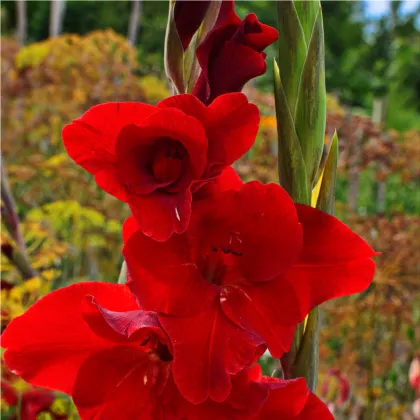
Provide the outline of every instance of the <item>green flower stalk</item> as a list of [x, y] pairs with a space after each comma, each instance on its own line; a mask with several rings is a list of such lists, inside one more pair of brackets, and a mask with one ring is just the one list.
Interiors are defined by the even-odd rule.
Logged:
[[323, 150], [326, 119], [326, 94], [325, 83], [324, 36], [321, 6], [319, 1], [282, 1], [277, 3], [279, 23], [279, 62], [274, 65], [274, 77], [279, 144], [279, 169], [280, 183], [289, 193], [296, 202], [310, 205], [310, 193], [316, 182], [315, 178], [320, 162]]
[[[274, 63], [274, 88], [278, 133], [278, 151], [279, 181], [295, 202], [311, 206], [312, 192], [318, 181], [321, 182], [316, 207], [331, 214], [334, 201], [335, 183], [337, 160], [337, 137], [333, 139], [322, 180], [318, 180], [323, 149], [326, 120], [326, 103], [324, 37], [322, 13], [320, 1], [290, 1], [278, 1], [279, 61]], [[291, 351], [282, 358], [281, 363], [286, 378], [305, 376], [309, 387], [314, 390], [316, 383], [318, 364], [318, 336], [319, 310], [315, 308], [304, 323], [298, 326]]]

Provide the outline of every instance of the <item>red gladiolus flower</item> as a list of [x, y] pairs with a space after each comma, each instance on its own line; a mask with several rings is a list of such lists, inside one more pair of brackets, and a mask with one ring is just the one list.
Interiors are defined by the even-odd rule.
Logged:
[[64, 392], [71, 395], [83, 419], [154, 419], [163, 414], [164, 406], [159, 400], [170, 374], [171, 354], [168, 338], [162, 330], [154, 313], [140, 310], [135, 299], [126, 286], [97, 282], [75, 284], [53, 292], [39, 300], [23, 315], [13, 320], [2, 335], [2, 347], [6, 349], [4, 357], [9, 368], [32, 384]]
[[224, 1], [215, 26], [200, 45], [196, 52], [202, 71], [193, 93], [206, 103], [210, 102], [219, 95], [230, 92], [239, 92], [248, 81], [266, 72], [266, 54], [262, 51], [278, 39], [278, 32], [273, 28], [259, 22], [255, 14], [250, 13], [243, 21], [234, 13], [233, 2]]
[[155, 240], [164, 241], [174, 232], [179, 233], [186, 231], [190, 219], [192, 194], [210, 180], [218, 176], [224, 168], [230, 165], [247, 151], [253, 143], [258, 129], [259, 115], [257, 107], [249, 103], [243, 94], [236, 93], [220, 96], [208, 108], [194, 96], [186, 94], [171, 97], [154, 106], [138, 103], [109, 103], [95, 106], [63, 130], [63, 142], [70, 156], [80, 165], [95, 176], [96, 183], [107, 192], [128, 203], [142, 231]]
[[230, 376], [249, 365], [266, 343], [274, 357], [279, 357], [290, 348], [296, 325], [303, 320], [312, 308], [329, 299], [362, 291], [369, 286], [374, 273], [373, 252], [369, 245], [337, 219], [310, 207], [294, 204], [285, 191], [276, 184], [264, 185], [257, 182], [251, 182], [243, 185], [240, 191], [226, 191], [206, 200], [196, 201], [189, 229], [182, 235], [174, 235], [165, 243], [154, 242], [137, 230], [135, 220], [129, 218], [122, 230], [126, 244], [123, 251], [129, 272], [128, 284], [144, 309], [157, 311], [161, 324], [173, 343], [173, 373], [175, 382], [185, 398], [194, 403], [200, 403], [210, 396], [214, 401], [224, 401], [231, 390]]

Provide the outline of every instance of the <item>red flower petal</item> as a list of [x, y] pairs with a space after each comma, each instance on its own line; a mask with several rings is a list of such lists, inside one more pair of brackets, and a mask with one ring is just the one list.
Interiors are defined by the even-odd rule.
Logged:
[[223, 287], [221, 295], [222, 308], [225, 314], [237, 325], [248, 331], [260, 336], [266, 343], [273, 357], [279, 358], [286, 352], [290, 350], [296, 326], [300, 321], [299, 304], [298, 298], [294, 295], [293, 289], [285, 282], [275, 280], [266, 283], [252, 284], [227, 285]]
[[346, 225], [336, 218], [311, 207], [299, 204], [296, 204], [296, 209], [299, 221], [303, 225], [304, 238], [303, 249], [299, 264], [308, 265], [316, 264], [323, 265], [333, 263], [341, 263], [357, 259], [364, 259], [372, 257], [378, 254], [360, 236], [355, 233]]
[[187, 229], [190, 220], [192, 195], [189, 190], [182, 194], [168, 194], [155, 192], [154, 194], [145, 196], [139, 196], [132, 194], [128, 194], [128, 203], [140, 229], [143, 233], [157, 241], [165, 241], [174, 233], [182, 233]]
[[220, 175], [208, 182], [204, 183], [204, 185], [196, 190], [194, 186], [194, 188], [197, 192], [194, 193], [193, 197], [193, 201], [195, 201], [208, 198], [222, 192], [233, 190], [236, 191], [240, 190], [243, 184], [243, 182], [237, 173], [232, 166], [229, 166], [224, 169]]
[[186, 94], [173, 96], [164, 100], [159, 103], [158, 107], [172, 107], [180, 109], [185, 113], [193, 116], [201, 122], [206, 130], [208, 141], [208, 167], [206, 171], [206, 177], [218, 175], [224, 167], [230, 165], [245, 153], [247, 152], [254, 142], [258, 130], [259, 118], [259, 113], [258, 109], [255, 105], [248, 103], [246, 96], [240, 93], [228, 93], [217, 98], [208, 108], [198, 99], [193, 95]]
[[315, 419], [320, 420], [334, 420], [334, 417], [327, 407], [313, 392], [309, 393], [307, 402], [303, 410], [294, 420], [311, 420]]
[[127, 198], [125, 188], [121, 184], [118, 179], [116, 173], [115, 164], [105, 169], [96, 172], [94, 178], [96, 183], [99, 187], [119, 200], [126, 202]]
[[82, 365], [74, 387], [73, 399], [83, 419], [95, 419], [114, 420], [119, 418], [128, 419], [150, 419], [155, 418], [152, 414], [155, 409], [158, 392], [167, 381], [167, 371], [163, 376], [159, 365], [151, 363], [146, 353], [138, 347], [118, 346], [103, 351], [87, 359]]
[[[257, 419], [264, 420], [276, 420], [280, 419], [285, 420], [291, 420], [297, 418], [304, 408], [308, 400], [308, 396], [309, 392], [307, 388], [304, 378], [300, 378], [289, 380], [284, 380], [268, 377], [263, 377], [259, 384], [263, 387], [269, 390], [269, 396], [262, 409]], [[318, 419], [318, 417], [312, 417], [312, 419]]]
[[226, 400], [232, 388], [230, 376], [237, 373], [252, 362], [264, 351], [261, 341], [254, 336], [247, 333], [235, 325], [223, 314], [217, 301], [214, 304], [200, 313], [190, 317], [173, 317], [159, 314], [159, 319], [163, 328], [170, 337], [173, 347], [173, 373], [175, 383], [185, 398], [194, 404], [202, 403], [209, 397], [215, 401], [220, 402]]
[[124, 222], [122, 227], [122, 231], [123, 243], [127, 243], [130, 237], [139, 230], [139, 227], [136, 220], [133, 216], [129, 216]]
[[44, 387], [71, 393], [77, 373], [81, 365], [86, 359], [97, 351], [114, 344], [94, 334], [82, 317], [81, 302], [86, 295], [94, 295], [98, 302], [111, 310], [120, 311], [137, 309], [138, 305], [128, 288], [124, 285], [116, 285], [99, 282], [90, 282], [75, 284], [53, 292], [42, 298], [27, 310], [25, 314], [13, 320], [8, 326], [2, 335], [2, 347], [6, 349], [4, 357], [9, 368], [30, 383]]
[[375, 264], [371, 258], [376, 254], [364, 240], [339, 220], [320, 211], [304, 205], [296, 205], [299, 220], [302, 224], [304, 235], [303, 249], [300, 259], [293, 268], [286, 273], [285, 278], [294, 289], [294, 293], [299, 299], [299, 304], [302, 320], [313, 307], [327, 300], [360, 292], [366, 289], [371, 283], [375, 269]]
[[142, 307], [146, 309], [173, 315], [188, 315], [199, 312], [211, 303], [219, 292], [218, 288], [205, 280], [199, 272], [196, 265], [192, 262], [190, 254], [191, 250], [185, 236], [173, 235], [165, 242], [160, 243], [149, 238], [138, 231], [132, 235], [122, 251], [128, 267], [128, 279], [127, 284], [136, 296]]
[[[286, 271], [298, 258], [302, 243], [302, 234], [293, 202], [284, 190], [276, 184], [263, 185], [255, 181], [244, 184], [240, 191], [236, 192], [230, 191], [217, 195], [213, 200], [199, 201], [196, 206], [191, 227], [193, 237], [197, 237], [198, 247], [218, 248], [227, 250], [232, 249], [233, 259], [232, 264], [238, 267], [244, 279], [248, 281], [267, 281]], [[236, 209], [241, 209], [240, 214]]]
[[[62, 133], [64, 146], [72, 159], [81, 166], [93, 174], [103, 171], [110, 172], [106, 175], [102, 173], [101, 178], [101, 187], [111, 194], [116, 195], [119, 199], [123, 194], [122, 189], [117, 188], [119, 184], [115, 179], [115, 175], [113, 171], [116, 161], [115, 147], [118, 134], [123, 127], [128, 124], [138, 124], [150, 115], [156, 111], [155, 107], [141, 103], [127, 102], [115, 103], [107, 103], [95, 106], [90, 109], [78, 119], [64, 128]], [[108, 183], [104, 182], [104, 177], [108, 177], [111, 185], [108, 191]]]
[[175, 3], [174, 10], [174, 18], [178, 34], [184, 50], [186, 50], [193, 36], [200, 26], [205, 16], [211, 1], [199, 0], [201, 1], [187, 1], [179, 0]]
[[300, 320], [304, 319], [311, 309], [328, 300], [361, 292], [367, 288], [371, 283], [375, 272], [375, 263], [370, 259], [350, 261], [342, 264], [339, 263], [322, 266], [321, 264], [314, 266], [295, 266], [284, 275], [284, 280], [288, 282], [293, 287], [295, 296], [298, 297], [300, 312]]
[[248, 46], [259, 52], [261, 52], [278, 39], [278, 34], [277, 30], [267, 25], [265, 25], [259, 22], [257, 16], [253, 13], [251, 13], [245, 17], [240, 26], [232, 38], [232, 42]]
[[206, 121], [207, 108], [195, 95], [189, 94], [179, 94], [164, 99], [156, 106], [159, 108], [175, 108], [180, 110], [186, 114], [191, 116], [203, 123]]
[[165, 342], [168, 341], [161, 328], [155, 313], [141, 310], [134, 310], [121, 312], [111, 311], [98, 304], [93, 296], [86, 296], [82, 302], [82, 307], [83, 317], [93, 331], [99, 336], [105, 339], [119, 343], [124, 343], [135, 340], [142, 342], [148, 337], [152, 335], [157, 335]]
[[232, 388], [231, 392], [226, 400], [220, 403], [209, 399], [198, 405], [190, 403], [181, 396], [172, 379], [169, 380], [167, 388], [171, 395], [164, 401], [168, 408], [178, 419], [201, 420], [247, 420], [255, 417], [260, 410], [268, 396], [268, 390], [256, 383], [250, 378], [248, 369], [245, 369], [231, 378]]
[[208, 115], [206, 124], [209, 143], [208, 158], [211, 173], [218, 170], [220, 174], [220, 168], [230, 165], [248, 151], [253, 144], [257, 134], [260, 119], [258, 109], [255, 105], [248, 103], [246, 96], [240, 93], [229, 93], [221, 96], [215, 99], [208, 109]]
[[207, 138], [202, 124], [195, 118], [188, 115], [176, 108], [157, 108], [156, 112], [148, 117], [140, 125], [130, 125], [125, 127], [119, 135], [116, 147], [118, 159], [118, 173], [124, 183], [133, 182], [130, 178], [136, 175], [136, 171], [132, 170], [131, 166], [135, 166], [135, 162], [132, 162], [133, 158], [137, 158], [144, 159], [143, 150], [140, 154], [136, 153], [136, 148], [147, 146], [161, 139], [167, 138], [182, 144], [188, 154], [185, 160], [187, 164], [187, 173], [182, 178], [190, 178], [184, 187], [186, 187], [195, 179], [200, 178], [205, 168], [207, 161]]

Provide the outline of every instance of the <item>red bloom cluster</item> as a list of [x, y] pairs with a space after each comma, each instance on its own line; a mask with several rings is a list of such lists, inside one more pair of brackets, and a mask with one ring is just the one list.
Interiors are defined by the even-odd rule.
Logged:
[[[276, 31], [259, 23], [252, 13], [243, 22], [234, 14], [231, 1], [224, 1], [215, 26], [197, 50], [202, 72], [195, 96], [186, 94], [171, 97], [154, 106], [138, 103], [109, 103], [94, 107], [63, 130], [63, 141], [70, 156], [94, 176], [96, 183], [107, 192], [128, 203], [133, 215], [123, 224], [124, 254], [128, 269], [127, 284], [120, 285], [97, 282], [79, 283], [50, 293], [9, 324], [2, 336], [5, 361], [12, 370], [32, 384], [64, 392], [71, 395], [83, 419], [204, 420], [333, 419], [327, 407], [307, 389], [304, 379], [283, 380], [262, 376], [256, 361], [268, 349], [275, 358], [289, 351], [296, 327], [314, 307], [329, 299], [362, 291], [369, 286], [374, 273], [373, 251], [363, 240], [338, 220], [310, 207], [295, 204], [280, 186], [255, 182], [243, 184], [230, 165], [252, 146], [258, 129], [259, 112], [239, 91], [247, 80], [265, 71], [263, 49], [277, 38]], [[181, 35], [183, 46], [187, 47], [210, 2], [195, 3], [198, 18]], [[174, 14], [178, 23], [184, 20], [181, 1]], [[222, 65], [225, 70], [222, 78], [219, 73]]]
[[314, 418], [314, 409], [321, 412], [316, 418], [330, 418], [326, 406], [307, 390], [303, 379], [288, 381], [262, 377], [253, 365], [267, 348], [276, 358], [289, 350], [295, 328], [313, 308], [328, 299], [360, 291], [369, 286], [374, 271], [373, 252], [364, 241], [338, 220], [310, 207], [295, 204], [280, 186], [255, 182], [243, 184], [229, 165], [252, 145], [258, 124], [258, 112], [241, 93], [222, 95], [207, 108], [191, 95], [174, 96], [155, 107], [139, 104], [107, 104], [95, 107], [63, 131], [64, 141], [71, 156], [93, 174], [101, 187], [128, 202], [134, 214], [123, 226], [124, 254], [129, 272], [127, 285], [115, 285], [98, 282], [76, 284], [54, 292], [43, 298], [8, 326], [2, 337], [7, 365], [30, 383], [70, 394], [83, 418], [199, 419], [229, 419]]

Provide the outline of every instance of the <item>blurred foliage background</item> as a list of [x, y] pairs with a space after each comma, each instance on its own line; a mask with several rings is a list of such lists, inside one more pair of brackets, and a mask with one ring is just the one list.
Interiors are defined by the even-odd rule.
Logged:
[[[53, 1], [6, 2], [1, 4], [2, 161], [1, 312], [2, 328], [48, 291], [82, 280], [116, 281], [121, 265], [121, 225], [128, 213], [125, 206], [96, 187], [91, 177], [68, 158], [61, 142], [61, 128], [95, 104], [108, 101], [141, 101], [154, 104], [170, 94], [163, 68], [163, 45], [168, 6], [166, 2], [138, 1], [62, 1], [61, 19], [52, 26]], [[329, 143], [334, 130], [338, 130], [340, 155], [335, 214], [358, 232], [383, 254], [377, 258], [378, 269], [373, 286], [363, 294], [324, 305], [320, 349], [320, 368], [319, 395], [327, 401], [338, 419], [410, 419], [414, 391], [409, 388], [407, 376], [409, 363], [420, 347], [420, 170], [420, 9], [404, 12], [402, 1], [392, 1], [389, 13], [380, 18], [368, 18], [364, 2], [323, 1], [326, 50], [326, 70], [328, 97], [328, 112], [325, 144]], [[235, 165], [243, 180], [257, 179], [263, 182], [277, 182], [277, 144], [273, 97], [271, 93], [271, 67], [276, 48], [272, 45], [268, 51], [268, 72], [245, 89], [249, 99], [259, 106], [262, 116], [259, 134], [253, 149]], [[2, 366], [2, 418], [43, 419], [77, 418], [71, 403], [64, 396], [42, 392], [27, 385]], [[254, 11], [262, 22], [276, 27], [275, 2], [237, 1], [236, 8], [241, 17]], [[267, 374], [278, 368], [276, 360], [266, 357], [262, 362]], [[22, 25], [20, 4], [25, 3], [26, 25]], [[138, 14], [137, 25], [129, 31], [134, 12]]]

